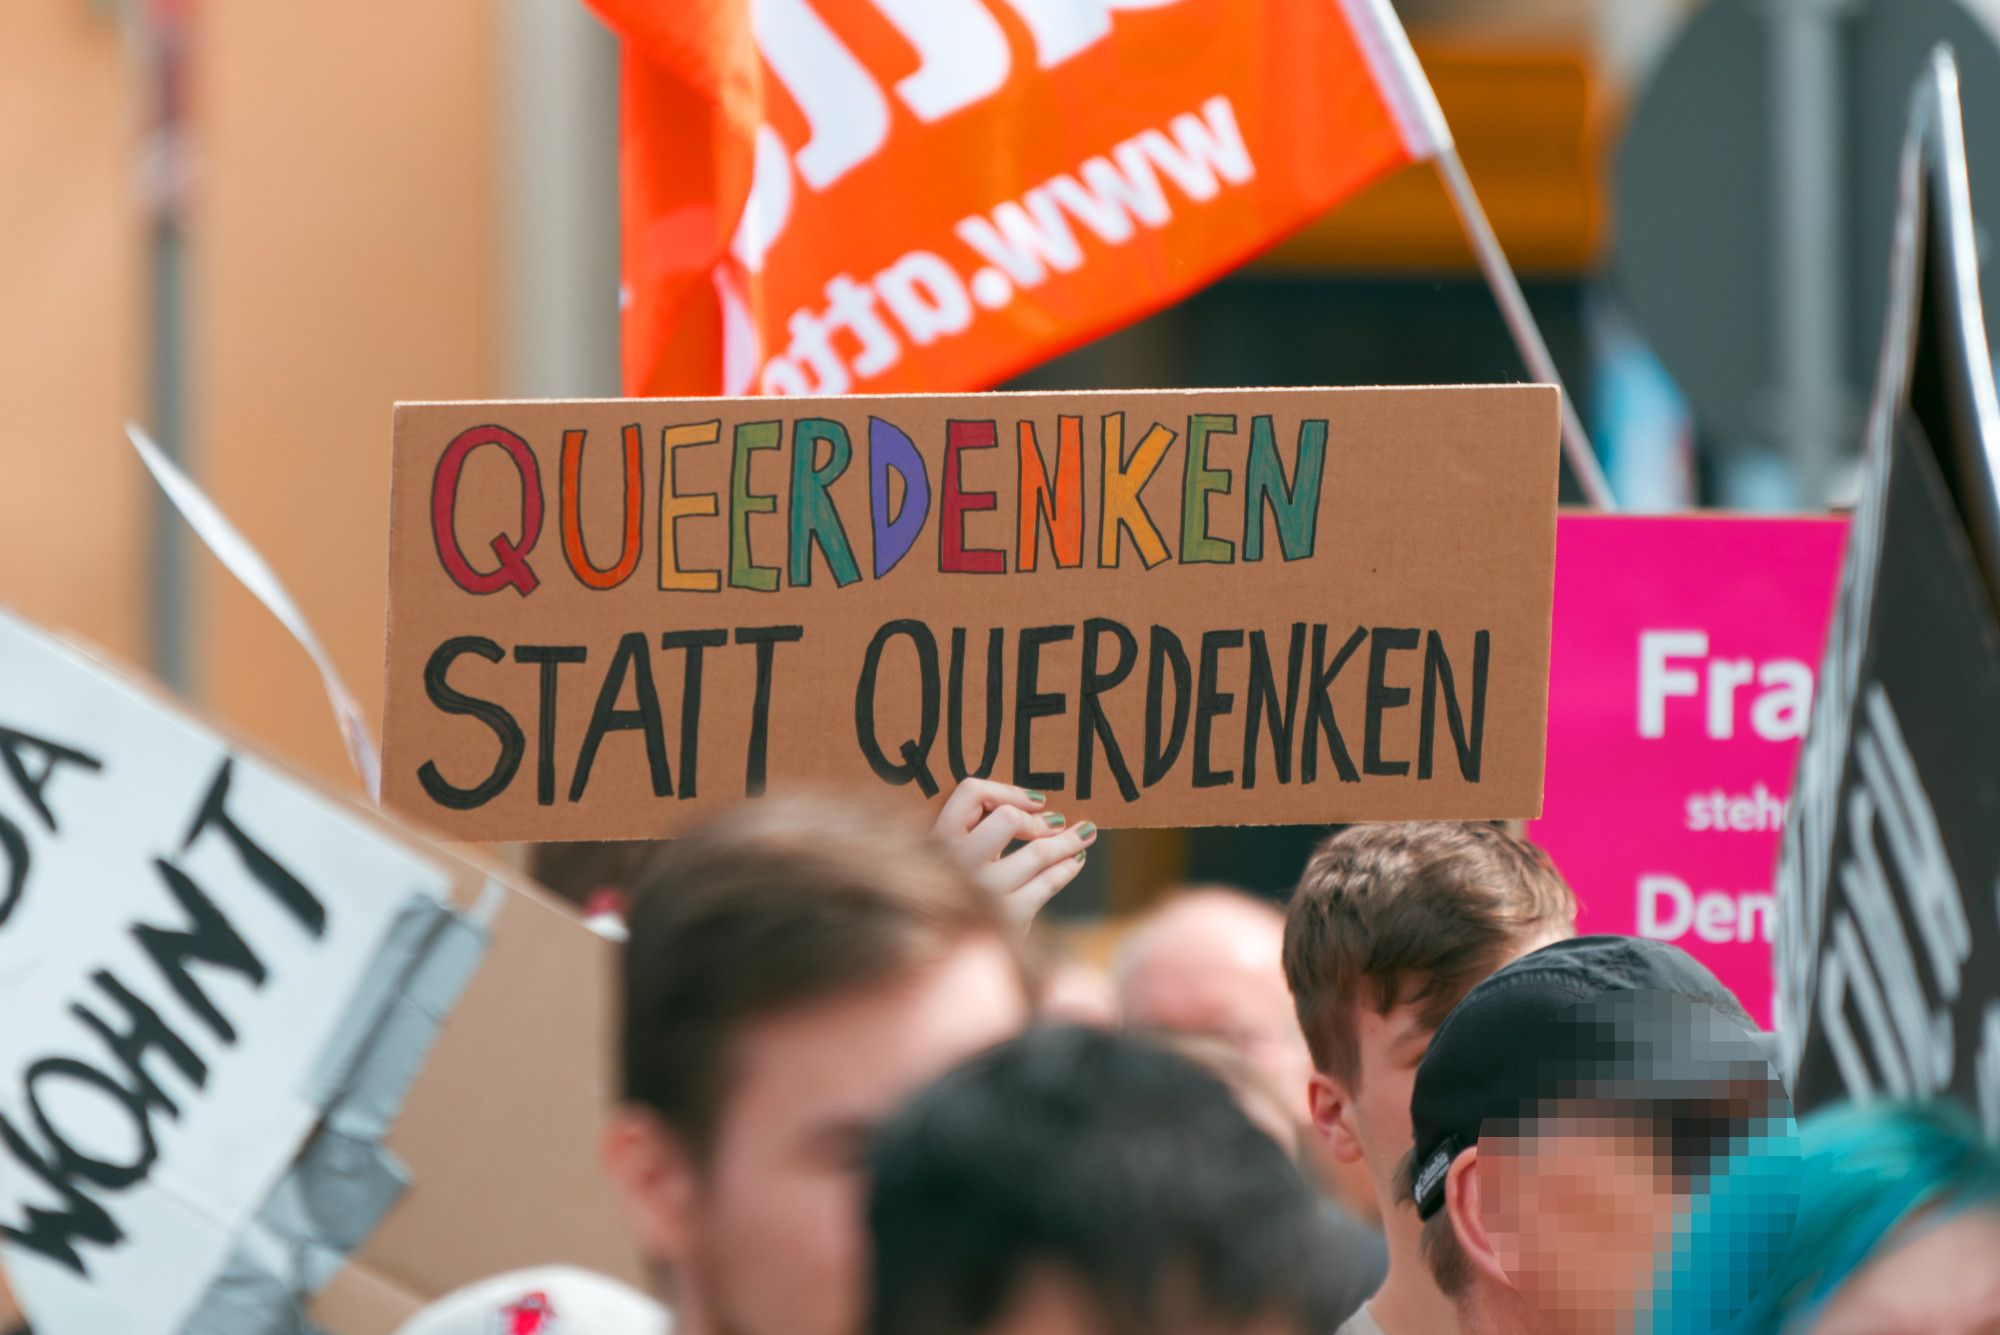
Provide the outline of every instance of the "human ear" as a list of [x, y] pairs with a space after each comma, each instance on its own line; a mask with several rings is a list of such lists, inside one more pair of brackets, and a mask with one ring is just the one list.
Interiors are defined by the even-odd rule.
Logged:
[[699, 1185], [696, 1164], [682, 1137], [667, 1127], [651, 1109], [624, 1104], [613, 1112], [600, 1141], [600, 1161], [632, 1236], [648, 1261], [672, 1266], [683, 1259], [691, 1247]]
[[1309, 1083], [1308, 1096], [1311, 1118], [1315, 1129], [1328, 1143], [1334, 1156], [1339, 1162], [1351, 1164], [1359, 1161], [1363, 1154], [1353, 1126], [1353, 1099], [1345, 1084], [1323, 1073], [1314, 1072]]
[[1445, 1207], [1462, 1253], [1475, 1268], [1500, 1283], [1513, 1287], [1511, 1276], [1520, 1267], [1519, 1240], [1499, 1204], [1498, 1196], [1481, 1174], [1477, 1145], [1461, 1153], [1453, 1162], [1447, 1175]]

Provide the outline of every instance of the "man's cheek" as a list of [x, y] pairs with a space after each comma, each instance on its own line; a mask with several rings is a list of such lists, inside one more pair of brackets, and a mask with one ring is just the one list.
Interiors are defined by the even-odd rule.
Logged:
[[829, 1260], [840, 1261], [859, 1253], [859, 1241], [865, 1232], [866, 1191], [859, 1169], [827, 1167], [795, 1178], [786, 1194], [783, 1227], [797, 1246]]
[[1406, 1150], [1413, 1141], [1413, 1131], [1410, 1113], [1410, 1104], [1414, 1080], [1399, 1080], [1379, 1101], [1378, 1118], [1382, 1131], [1399, 1152]]

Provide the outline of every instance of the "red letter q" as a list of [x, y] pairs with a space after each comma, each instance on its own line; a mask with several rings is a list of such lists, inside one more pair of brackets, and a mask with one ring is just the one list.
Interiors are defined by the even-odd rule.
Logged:
[[[440, 561], [455, 583], [468, 592], [487, 595], [511, 585], [524, 596], [536, 589], [538, 580], [524, 558], [538, 541], [542, 520], [543, 501], [536, 458], [528, 445], [517, 435], [497, 425], [484, 425], [461, 432], [444, 451], [434, 475], [432, 502], [433, 535]], [[500, 563], [496, 570], [481, 573], [469, 563], [455, 533], [455, 508], [458, 483], [466, 459], [474, 450], [487, 445], [498, 445], [509, 454], [522, 481], [521, 536], [517, 542], [503, 535], [492, 538], [490, 544]]]

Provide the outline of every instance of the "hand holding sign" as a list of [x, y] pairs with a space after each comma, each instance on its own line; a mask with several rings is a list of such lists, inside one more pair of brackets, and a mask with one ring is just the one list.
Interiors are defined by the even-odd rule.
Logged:
[[1047, 810], [1047, 795], [983, 779], [968, 778], [960, 782], [937, 816], [933, 829], [973, 871], [980, 884], [998, 897], [1014, 920], [1023, 926], [1083, 868], [1087, 846], [1096, 840], [1096, 827], [1088, 821], [1071, 828], [1063, 814]]

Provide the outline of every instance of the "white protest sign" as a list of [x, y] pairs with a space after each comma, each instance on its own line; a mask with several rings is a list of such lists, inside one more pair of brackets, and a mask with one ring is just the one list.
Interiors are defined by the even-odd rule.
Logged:
[[301, 783], [250, 758], [82, 655], [1, 611], [0, 618], [0, 930], [0, 1259], [27, 1313], [47, 1331], [177, 1333], [222, 1274], [243, 1231], [320, 1121], [326, 1059], [352, 1036], [349, 1016], [367, 1011], [364, 983], [404, 911], [444, 901], [451, 875]]

